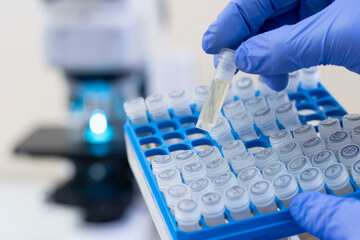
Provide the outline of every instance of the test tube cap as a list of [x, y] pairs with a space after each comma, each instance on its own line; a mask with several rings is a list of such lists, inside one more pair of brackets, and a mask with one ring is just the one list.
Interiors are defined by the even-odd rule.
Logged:
[[237, 185], [237, 179], [233, 173], [229, 171], [222, 174], [221, 174], [215, 178], [213, 182], [214, 190], [218, 192], [222, 193], [228, 188], [232, 186]]
[[358, 160], [360, 160], [360, 149], [358, 145], [354, 144], [349, 144], [340, 149], [339, 154], [339, 159], [342, 164], [349, 170], [351, 169], [352, 164]]
[[348, 173], [346, 169], [343, 165], [339, 163], [335, 163], [326, 168], [324, 172], [324, 176], [326, 184], [330, 189], [335, 190], [340, 189], [346, 185], [347, 185], [349, 181], [349, 177]]
[[220, 213], [225, 211], [225, 207], [223, 198], [221, 194], [217, 192], [209, 192], [202, 195], [199, 200], [200, 204], [200, 208], [203, 215], [216, 214]]
[[312, 161], [313, 166], [318, 168], [322, 171], [323, 171], [329, 166], [335, 163], [337, 163], [337, 161], [336, 157], [332, 151], [328, 150], [324, 150], [313, 156]]
[[300, 172], [299, 177], [299, 183], [301, 187], [304, 192], [313, 191], [319, 191], [324, 188], [325, 180], [324, 182], [324, 177], [320, 169], [319, 169], [315, 167], [310, 167]]
[[249, 188], [249, 192], [250, 198], [254, 205], [257, 206], [263, 206], [267, 205], [273, 201], [274, 201], [275, 197], [275, 193], [272, 184], [267, 180], [259, 180], [252, 184]]
[[247, 207], [249, 207], [250, 201], [248, 193], [246, 189], [247, 188], [241, 187], [243, 186], [235, 185], [237, 186], [233, 186], [227, 189], [224, 194], [224, 198], [226, 207], [231, 211], [235, 209], [241, 209]]
[[191, 224], [195, 222], [199, 222], [201, 216], [200, 209], [197, 202], [195, 200], [189, 199], [183, 199], [179, 201], [178, 201], [175, 208], [175, 219], [180, 223], [187, 223]]
[[280, 200], [285, 200], [291, 198], [297, 194], [299, 189], [295, 177], [290, 174], [285, 173], [287, 174], [284, 174], [280, 175], [273, 179], [273, 183], [275, 194]]
[[173, 156], [171, 155], [160, 155], [158, 156], [157, 156], [151, 161], [152, 169], [155, 175], [162, 171], [163, 170], [170, 169], [174, 169], [175, 167], [175, 161]]
[[182, 199], [191, 198], [191, 193], [190, 188], [186, 185], [182, 183], [181, 183], [170, 186], [168, 189], [167, 188], [165, 195], [166, 201], [169, 207], [173, 209], [175, 208], [176, 202]]

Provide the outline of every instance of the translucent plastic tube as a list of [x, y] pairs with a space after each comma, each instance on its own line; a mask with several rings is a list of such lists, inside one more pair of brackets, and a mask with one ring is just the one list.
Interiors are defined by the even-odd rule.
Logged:
[[206, 99], [207, 93], [208, 95], [209, 89], [210, 87], [207, 85], [199, 85], [194, 88], [193, 95], [193, 99], [196, 105], [196, 111], [198, 111], [200, 112]]
[[276, 93], [276, 91], [272, 90], [263, 80], [259, 75], [258, 80], [258, 87], [261, 95], [262, 95], [266, 97], [268, 96]]
[[338, 159], [339, 156], [339, 150], [343, 147], [352, 143], [351, 138], [348, 132], [344, 131], [339, 131], [330, 135], [330, 136], [328, 139], [328, 149], [332, 151]]
[[214, 179], [213, 182], [214, 190], [222, 194], [226, 191], [225, 190], [229, 188], [238, 184], [238, 182], [236, 176], [231, 172], [227, 172], [222, 174], [221, 174]]
[[249, 206], [250, 202], [249, 196], [246, 189], [244, 187], [240, 186], [237, 185], [227, 189], [224, 194], [224, 196], [225, 204], [230, 213], [231, 217], [236, 220], [239, 220], [251, 217], [252, 215], [251, 210]]
[[222, 156], [218, 148], [214, 146], [212, 146], [199, 153], [198, 157], [199, 161], [205, 164], [205, 165], [210, 162], [219, 158], [222, 158]]
[[229, 119], [234, 116], [241, 113], [246, 112], [245, 107], [242, 101], [241, 100], [238, 100], [231, 102], [224, 105], [223, 109], [225, 116]]
[[170, 115], [169, 115], [167, 102], [162, 94], [155, 94], [148, 96], [145, 101], [148, 110], [155, 122], [156, 121], [168, 120], [170, 119]]
[[176, 203], [181, 200], [183, 199], [187, 199], [191, 198], [191, 193], [190, 188], [186, 185], [182, 183], [181, 183], [170, 186], [166, 191], [165, 196], [165, 198], [168, 206], [171, 210], [171, 213], [174, 215]]
[[236, 95], [237, 95], [240, 100], [245, 101], [249, 100], [250, 99], [255, 96], [255, 88], [252, 79], [248, 77], [241, 77], [243, 78], [236, 79], [232, 89], [235, 94]]
[[257, 181], [263, 179], [263, 177], [260, 171], [257, 167], [251, 167], [243, 170], [239, 173], [238, 178], [239, 184], [247, 188], [249, 188], [251, 184], [252, 184]]
[[182, 116], [191, 115], [192, 113], [192, 111], [190, 107], [190, 101], [186, 94], [186, 91], [183, 89], [178, 89], [169, 93], [169, 104], [170, 106], [173, 110], [175, 115], [178, 116]]
[[298, 87], [300, 82], [300, 72], [298, 71], [294, 71], [296, 72], [289, 73], [289, 79], [287, 87], [285, 89], [286, 92], [289, 93], [294, 93], [298, 91]]
[[149, 123], [149, 121], [147, 115], [147, 111], [144, 99], [141, 97], [135, 99], [127, 101], [124, 104], [124, 109], [126, 114], [129, 118], [131, 122], [131, 124], [135, 126]]
[[207, 226], [215, 226], [220, 225], [225, 223], [225, 219], [224, 214], [225, 208], [224, 201], [220, 193], [214, 192], [210, 192], [205, 194], [200, 197], [200, 206], [201, 212], [204, 218], [204, 221]]
[[267, 180], [259, 180], [251, 185], [249, 188], [249, 192], [250, 198], [252, 202], [255, 206], [259, 213], [265, 214], [268, 213], [277, 211], [277, 205], [275, 201], [275, 193], [272, 184]]
[[290, 102], [289, 98], [286, 92], [285, 91], [281, 91], [267, 97], [267, 101], [269, 105], [269, 106], [272, 110], [276, 111], [277, 108], [282, 105], [286, 103]]
[[209, 162], [206, 166], [207, 176], [208, 177], [212, 180], [218, 176], [226, 172], [230, 171], [229, 165], [227, 161], [225, 159], [221, 158]]
[[299, 184], [304, 192], [316, 191], [319, 192], [326, 194], [327, 193], [324, 187], [325, 185], [324, 177], [321, 170], [315, 167], [310, 167], [300, 172], [298, 180], [299, 180]]
[[230, 122], [234, 130], [243, 141], [247, 141], [252, 140], [257, 138], [257, 134], [254, 128], [254, 122], [252, 117], [250, 113], [249, 112], [245, 112], [234, 116], [230, 119]]
[[336, 157], [332, 151], [328, 150], [324, 150], [313, 156], [312, 161], [313, 166], [319, 168], [322, 172], [329, 166], [333, 164], [337, 163], [337, 161]]
[[358, 144], [356, 145], [360, 145], [360, 126], [356, 127], [355, 127], [352, 132], [352, 139], [353, 143]]
[[186, 184], [190, 184], [193, 181], [200, 178], [205, 177], [207, 176], [206, 167], [203, 163], [199, 162], [194, 162], [196, 163], [192, 163], [185, 166], [182, 171], [182, 176]]
[[295, 142], [291, 142], [281, 147], [278, 151], [278, 155], [280, 159], [285, 165], [286, 167], [289, 163], [289, 162], [298, 157], [303, 156], [302, 150], [301, 149], [299, 145]]
[[294, 130], [293, 133], [295, 141], [302, 147], [303, 143], [317, 136], [316, 132], [313, 126], [311, 125], [304, 125]]
[[341, 131], [340, 121], [338, 119], [334, 118], [327, 118], [329, 119], [322, 120], [319, 124], [318, 126], [320, 135], [324, 142], [327, 144], [327, 140], [330, 135], [338, 131]]
[[249, 100], [246, 101], [245, 104], [247, 111], [251, 113], [252, 115], [257, 111], [261, 109], [266, 108], [267, 106], [265, 99], [263, 96], [256, 96], [258, 97], [254, 97]]
[[263, 170], [265, 166], [266, 166], [271, 163], [275, 162], [279, 162], [280, 160], [277, 153], [276, 152], [273, 148], [267, 148], [259, 152], [255, 155], [255, 160], [257, 167], [261, 170]]
[[273, 134], [278, 131], [279, 131], [279, 129], [276, 123], [276, 119], [275, 115], [272, 110], [268, 107], [265, 107], [255, 112], [253, 116], [254, 116], [254, 120], [257, 126], [262, 132], [265, 136], [269, 136]]
[[174, 157], [170, 155], [160, 155], [156, 157], [151, 161], [152, 169], [153, 173], [156, 175], [162, 171], [168, 169], [175, 169], [176, 167]]
[[176, 184], [182, 183], [181, 177], [179, 171], [175, 169], [166, 169], [168, 170], [161, 171], [157, 176], [157, 181], [160, 191], [162, 191], [164, 194], [168, 188], [173, 185]]
[[312, 167], [312, 165], [310, 161], [307, 157], [303, 156], [301, 156], [291, 161], [288, 165], [288, 172], [294, 176], [297, 181], [298, 181], [298, 177], [300, 172], [308, 168]]
[[212, 128], [210, 132], [210, 136], [216, 141], [218, 145], [222, 146], [229, 142], [233, 141], [235, 140], [231, 132], [231, 128], [229, 123], [225, 118], [220, 116], [216, 122], [215, 126]]
[[280, 130], [272, 134], [269, 139], [271, 146], [276, 149], [279, 149], [289, 143], [293, 142], [294, 140], [289, 130], [285, 129], [284, 130]]
[[263, 172], [264, 179], [271, 181], [278, 176], [288, 173], [288, 172], [285, 166], [282, 162], [275, 162], [269, 164], [264, 168], [262, 172]]
[[322, 151], [326, 149], [326, 146], [322, 139], [319, 137], [316, 137], [312, 138], [303, 143], [302, 148], [305, 155], [306, 156], [310, 159], [312, 159], [313, 156]]
[[332, 165], [331, 165], [325, 169], [324, 174], [325, 181], [327, 186], [337, 195], [343, 195], [348, 194], [353, 192], [354, 190], [352, 186], [349, 181], [349, 177], [348, 173], [345, 167], [341, 164], [337, 163]]
[[247, 168], [256, 166], [255, 161], [254, 155], [248, 152], [243, 152], [241, 153], [236, 155], [232, 157], [230, 163], [232, 168], [236, 174], [239, 174], [240, 171]]
[[299, 189], [296, 181], [294, 177], [290, 174], [282, 174], [273, 179], [273, 183], [275, 194], [279, 200], [283, 203], [285, 207], [289, 207], [290, 202], [293, 197], [298, 193]]
[[222, 148], [222, 152], [223, 154], [225, 159], [229, 162], [231, 162], [231, 158], [237, 155], [246, 151], [246, 149], [244, 143], [240, 140], [235, 140], [225, 144]]
[[352, 165], [351, 172], [353, 179], [357, 186], [360, 187], [360, 160], [357, 161]]
[[189, 186], [192, 194], [192, 198], [197, 201], [199, 200], [200, 196], [208, 192], [214, 191], [213, 190], [213, 185], [211, 180], [207, 177], [202, 177], [191, 182]]
[[320, 80], [320, 72], [318, 67], [310, 67], [312, 68], [302, 69], [301, 74], [301, 87], [304, 89], [310, 89], [317, 88], [319, 80]]
[[353, 164], [355, 162], [359, 160], [360, 160], [360, 150], [359, 146], [354, 144], [349, 144], [351, 145], [347, 145], [340, 149], [339, 154], [339, 159], [341, 163], [345, 166], [349, 173], [350, 173], [351, 169], [351, 167]]
[[227, 93], [225, 97], [224, 104], [223, 106], [228, 104], [234, 101], [234, 95], [231, 89], [232, 89], [232, 88], [231, 84], [230, 86]]
[[183, 167], [189, 164], [194, 163], [198, 161], [198, 158], [196, 152], [193, 150], [184, 150], [175, 156], [175, 163], [177, 168], [180, 172], [181, 173], [183, 169]]
[[199, 229], [199, 223], [201, 216], [200, 208], [199, 207], [197, 202], [191, 199], [184, 199], [177, 202], [175, 210], [175, 218], [177, 222], [178, 226], [180, 230], [186, 232], [190, 232], [195, 231]]
[[355, 127], [360, 126], [360, 114], [346, 114], [348, 115], [344, 115], [342, 120], [343, 122], [343, 130], [348, 132], [350, 134]]
[[294, 130], [298, 128], [302, 125], [299, 119], [298, 111], [293, 103], [285, 103], [277, 108], [276, 113], [278, 119], [281, 124], [286, 128], [290, 130]]

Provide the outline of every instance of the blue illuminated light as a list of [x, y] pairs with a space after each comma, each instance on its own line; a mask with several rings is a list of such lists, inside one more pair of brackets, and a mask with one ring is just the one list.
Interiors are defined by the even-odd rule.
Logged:
[[91, 113], [89, 120], [88, 128], [85, 131], [85, 136], [84, 136], [86, 141], [92, 143], [103, 143], [111, 141], [113, 137], [113, 131], [111, 127], [108, 124], [107, 118], [104, 112], [100, 110], [96, 110]]

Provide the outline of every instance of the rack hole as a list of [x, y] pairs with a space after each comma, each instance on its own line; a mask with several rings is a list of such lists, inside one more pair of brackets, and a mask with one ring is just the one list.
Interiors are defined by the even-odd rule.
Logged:
[[188, 145], [184, 144], [175, 144], [170, 146], [168, 147], [170, 148], [168, 148], [171, 155], [175, 156], [176, 155], [181, 152], [185, 150], [187, 150], [191, 149]]
[[195, 151], [203, 151], [208, 148], [212, 146], [213, 146], [213, 142], [211, 140], [207, 139], [198, 139], [200, 140], [196, 140], [192, 142], [192, 145]]
[[317, 105], [318, 105], [320, 110], [324, 111], [332, 109], [337, 107], [337, 103], [335, 101], [331, 100], [323, 100], [318, 102], [317, 101]]
[[190, 116], [188, 117], [187, 117], [180, 119], [180, 124], [181, 122], [182, 127], [193, 127], [195, 126], [198, 119], [195, 117]]
[[147, 138], [145, 138], [140, 140], [140, 144], [143, 149], [149, 149], [159, 147], [161, 145], [161, 141], [157, 138], [151, 137]]
[[184, 137], [181, 133], [175, 132], [167, 134], [166, 133], [163, 137], [163, 138], [166, 144], [173, 144], [177, 143], [182, 142], [184, 141]]
[[148, 161], [150, 161], [154, 158], [160, 155], [168, 155], [168, 154], [165, 150], [161, 149], [150, 149], [152, 150], [148, 150], [145, 152], [145, 156]]
[[177, 124], [171, 121], [167, 121], [165, 122], [159, 123], [158, 126], [159, 131], [164, 132], [174, 131], [174, 130], [178, 129], [178, 128]]
[[337, 110], [331, 110], [326, 112], [326, 116], [339, 119], [341, 121], [342, 121], [342, 117], [347, 114], [346, 113], [344, 110], [340, 109], [335, 109]]
[[153, 135], [156, 133], [155, 129], [149, 126], [142, 126], [144, 127], [140, 127], [135, 129], [135, 134], [136, 132], [137, 137], [141, 137]]
[[290, 101], [296, 104], [303, 103], [308, 101], [308, 99], [305, 95], [301, 94], [289, 94], [289, 97]]
[[268, 147], [269, 147], [268, 144], [260, 140], [252, 140], [254, 141], [246, 142], [245, 145], [246, 147], [250, 153], [255, 154], [263, 150]]
[[305, 117], [305, 120], [307, 124], [315, 126], [319, 126], [318, 125], [322, 120], [326, 119], [323, 115], [317, 114], [311, 114], [313, 115], [309, 115]]
[[316, 107], [310, 104], [301, 104], [296, 106], [298, 110], [298, 113], [303, 116], [311, 115], [312, 114], [316, 114]]
[[309, 93], [312, 98], [315, 99], [319, 99], [324, 98], [329, 96], [330, 95], [326, 92], [322, 90], [314, 90], [316, 91], [312, 91]]
[[186, 130], [186, 133], [189, 139], [197, 139], [202, 138], [207, 136], [207, 132], [204, 131], [200, 129], [196, 128], [191, 128], [193, 129]]

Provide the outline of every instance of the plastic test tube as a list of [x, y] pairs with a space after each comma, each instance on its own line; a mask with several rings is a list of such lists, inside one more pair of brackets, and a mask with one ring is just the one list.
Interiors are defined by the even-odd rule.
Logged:
[[324, 174], [325, 181], [327, 186], [337, 195], [343, 195], [351, 193], [354, 191], [352, 186], [350, 182], [349, 181], [349, 177], [348, 173], [345, 167], [341, 164], [337, 163], [332, 165], [331, 165], [325, 169]]
[[316, 154], [326, 149], [326, 146], [322, 139], [319, 137], [315, 137], [313, 138], [312, 138], [303, 143], [302, 148], [303, 151], [306, 157], [307, 156], [310, 160]]
[[245, 104], [247, 111], [251, 113], [251, 115], [254, 115], [255, 112], [263, 108], [266, 108], [267, 106], [265, 99], [263, 96], [258, 96], [251, 98], [252, 99], [246, 101]]
[[253, 116], [254, 118], [254, 120], [257, 126], [262, 132], [265, 136], [269, 136], [273, 134], [278, 131], [279, 131], [279, 129], [276, 123], [276, 119], [275, 115], [272, 110], [268, 107], [265, 107], [255, 112]]
[[280, 130], [272, 134], [269, 139], [271, 146], [276, 149], [279, 149], [289, 143], [294, 141], [291, 134], [289, 130], [285, 129], [281, 130]]
[[191, 182], [189, 186], [192, 194], [192, 198], [197, 201], [199, 200], [200, 196], [201, 196], [206, 193], [209, 192], [213, 191], [213, 185], [211, 180], [207, 177], [202, 177]]
[[300, 172], [299, 177], [299, 184], [304, 192], [316, 191], [321, 193], [328, 194], [327, 193], [324, 187], [325, 185], [324, 177], [321, 170], [315, 167], [310, 167]]
[[279, 162], [276, 162], [268, 164], [265, 168], [264, 168], [262, 172], [263, 172], [264, 179], [271, 181], [278, 176], [288, 173], [288, 172], [284, 164], [285, 163]]
[[284, 127], [292, 131], [298, 128], [302, 125], [299, 119], [298, 111], [293, 103], [285, 103], [277, 108], [276, 110], [276, 114], [279, 121]]
[[235, 54], [234, 50], [223, 48], [218, 56], [218, 63], [215, 72], [213, 81], [210, 88], [203, 107], [200, 114], [196, 127], [208, 131], [214, 126], [216, 122], [222, 107], [230, 85], [232, 79], [236, 70], [235, 59]]
[[225, 190], [229, 188], [238, 184], [237, 178], [236, 177], [231, 171], [221, 174], [214, 179], [213, 182], [214, 190], [222, 194], [223, 194]]
[[232, 89], [232, 85], [230, 85], [229, 89], [225, 97], [224, 103], [223, 106], [228, 104], [232, 102], [233, 100], [234, 102], [234, 95], [231, 89]]
[[341, 163], [345, 166], [349, 173], [350, 173], [352, 164], [358, 160], [360, 160], [360, 150], [359, 146], [354, 144], [349, 144], [351, 145], [347, 145], [340, 149], [339, 154], [339, 159]]
[[205, 165], [203, 163], [199, 162], [194, 162], [196, 163], [192, 163], [185, 166], [182, 171], [182, 176], [186, 184], [190, 184], [193, 181], [199, 178], [206, 177], [207, 174]]
[[170, 119], [170, 115], [169, 115], [167, 102], [162, 94], [155, 94], [148, 96], [145, 101], [148, 110], [155, 122], [156, 121], [168, 120]]
[[229, 142], [233, 141], [235, 140], [231, 132], [231, 128], [229, 123], [225, 118], [220, 116], [217, 120], [215, 126], [211, 129], [210, 134], [211, 137], [216, 141], [218, 145], [222, 146]]
[[320, 80], [320, 73], [319, 68], [315, 66], [316, 67], [311, 67], [306, 69], [302, 69], [301, 74], [301, 83], [302, 83], [301, 87], [304, 89], [310, 89], [317, 88], [319, 80]]
[[277, 205], [275, 199], [275, 193], [272, 184], [267, 180], [259, 180], [251, 185], [249, 188], [249, 192], [250, 198], [252, 202], [255, 206], [259, 213], [265, 214], [268, 213], [272, 212], [277, 211]]
[[181, 200], [183, 199], [187, 199], [191, 198], [191, 193], [190, 188], [186, 185], [182, 183], [181, 183], [170, 186], [166, 191], [165, 196], [165, 198], [168, 206], [171, 210], [171, 213], [174, 215], [176, 203]]
[[255, 161], [254, 155], [248, 152], [243, 152], [241, 153], [236, 155], [232, 157], [230, 163], [232, 168], [236, 174], [239, 174], [240, 171], [247, 168], [256, 166]]
[[275, 193], [275, 194], [279, 200], [283, 203], [285, 207], [289, 207], [290, 202], [293, 197], [297, 194], [299, 190], [298, 185], [295, 178], [290, 174], [282, 174], [273, 179], [273, 185]]
[[324, 150], [313, 156], [312, 161], [313, 166], [319, 168], [322, 172], [329, 166], [333, 164], [337, 163], [337, 161], [336, 157], [332, 151], [328, 150]]
[[234, 157], [234, 156], [246, 151], [246, 149], [244, 143], [240, 140], [235, 140], [225, 144], [222, 148], [222, 152], [224, 156], [224, 157], [229, 163], [231, 162], [231, 158]]
[[357, 186], [360, 187], [360, 160], [357, 161], [352, 165], [351, 172], [353, 179]]
[[344, 115], [342, 119], [343, 123], [343, 130], [346, 131], [351, 134], [352, 131], [355, 127], [360, 126], [360, 114], [346, 114], [348, 115]]
[[247, 188], [249, 188], [251, 184], [252, 184], [257, 181], [263, 179], [263, 177], [260, 171], [257, 167], [251, 167], [243, 170], [239, 173], [238, 178], [239, 184]]
[[252, 79], [248, 77], [241, 77], [243, 78], [236, 79], [232, 89], [235, 95], [237, 95], [240, 100], [245, 101], [250, 99], [255, 96], [255, 88]]
[[179, 153], [175, 156], [175, 163], [178, 170], [182, 173], [183, 167], [187, 165], [198, 161], [198, 158], [196, 152], [193, 150], [185, 150]]
[[201, 214], [200, 209], [197, 202], [191, 199], [184, 199], [177, 202], [175, 210], [175, 218], [178, 224], [179, 229], [185, 232], [190, 232], [195, 231], [199, 229], [199, 223], [201, 216]]
[[186, 91], [183, 89], [176, 89], [178, 90], [171, 91], [169, 94], [169, 104], [170, 106], [173, 110], [175, 115], [178, 116], [182, 116], [191, 115], [192, 113], [191, 107], [190, 106], [190, 102], [186, 94]]
[[230, 213], [231, 217], [236, 220], [239, 220], [251, 217], [252, 215], [251, 210], [249, 206], [250, 202], [249, 196], [246, 189], [243, 187], [238, 185], [227, 189], [224, 194], [224, 198], [225, 204]]
[[276, 93], [276, 91], [272, 90], [263, 80], [259, 75], [258, 80], [258, 87], [261, 95], [266, 96], [268, 96]]
[[216, 159], [221, 158], [222, 158], [222, 156], [218, 148], [214, 146], [211, 146], [199, 153], [198, 157], [199, 161], [205, 164], [205, 165], [210, 162]]
[[205, 224], [208, 226], [215, 226], [220, 225], [225, 223], [224, 211], [225, 211], [224, 201], [220, 193], [216, 192], [208, 192], [210, 193], [206, 193], [200, 197], [200, 204], [201, 212], [204, 218]]
[[356, 145], [360, 145], [360, 126], [356, 127], [355, 127], [352, 132], [352, 139], [353, 143], [358, 144]]
[[275, 162], [279, 162], [280, 160], [277, 153], [276, 152], [273, 148], [267, 148], [259, 152], [255, 155], [255, 160], [257, 167], [261, 170], [263, 170], [265, 166], [266, 166], [271, 163]]
[[285, 145], [278, 150], [278, 155], [281, 161], [287, 166], [289, 163], [289, 162], [298, 157], [303, 156], [303, 154], [299, 144], [293, 141]]
[[156, 157], [151, 161], [152, 169], [153, 173], [156, 175], [162, 171], [168, 169], [175, 169], [176, 167], [174, 157], [170, 155], [160, 155]]
[[308, 140], [309, 140], [313, 138], [318, 136], [317, 135], [314, 126], [310, 125], [304, 125], [298, 128], [293, 131], [294, 138], [297, 143], [299, 143], [300, 147], [302, 147], [302, 144]]
[[267, 101], [269, 105], [269, 106], [272, 110], [276, 111], [277, 108], [282, 105], [286, 103], [290, 102], [289, 98], [286, 92], [285, 91], [281, 91], [267, 97]]
[[334, 118], [330, 118], [323, 120], [319, 123], [318, 127], [320, 135], [324, 142], [327, 144], [327, 140], [330, 135], [338, 131], [341, 131], [340, 121], [338, 119]]
[[234, 130], [243, 141], [245, 141], [252, 140], [257, 138], [257, 134], [254, 128], [254, 122], [252, 117], [250, 113], [249, 112], [245, 112], [234, 116], [230, 119], [230, 122]]
[[241, 113], [246, 111], [243, 102], [241, 100], [237, 100], [232, 102], [231, 102], [224, 105], [223, 109], [225, 116], [229, 119], [233, 116]]
[[161, 171], [156, 177], [159, 188], [163, 193], [165, 193], [167, 189], [171, 186], [175, 184], [182, 183], [181, 177], [179, 171], [175, 169], [166, 169], [168, 170]]
[[300, 72], [298, 71], [294, 71], [296, 72], [289, 73], [289, 78], [287, 87], [285, 89], [286, 92], [289, 93], [294, 93], [298, 91], [298, 87], [300, 82]]
[[200, 112], [202, 108], [209, 90], [209, 86], [207, 85], [199, 85], [194, 88], [193, 95], [193, 99], [196, 105], [196, 111], [198, 111]]
[[224, 159], [223, 158], [219, 158], [210, 162], [206, 165], [207, 177], [208, 177], [212, 180], [221, 174], [226, 172], [230, 170], [228, 162]]
[[124, 104], [124, 108], [126, 115], [130, 118], [131, 124], [135, 126], [149, 123], [149, 121], [147, 115], [147, 111], [144, 99], [141, 97], [135, 99], [127, 101]]
[[330, 135], [330, 136], [328, 139], [328, 149], [334, 152], [335, 155], [338, 159], [339, 155], [339, 150], [343, 147], [347, 145], [351, 144], [351, 138], [348, 132], [344, 131], [338, 131], [334, 133]]
[[294, 176], [297, 181], [298, 179], [299, 173], [304, 170], [308, 168], [312, 167], [312, 165], [310, 161], [307, 157], [303, 156], [301, 156], [291, 161], [288, 165], [288, 172]]

